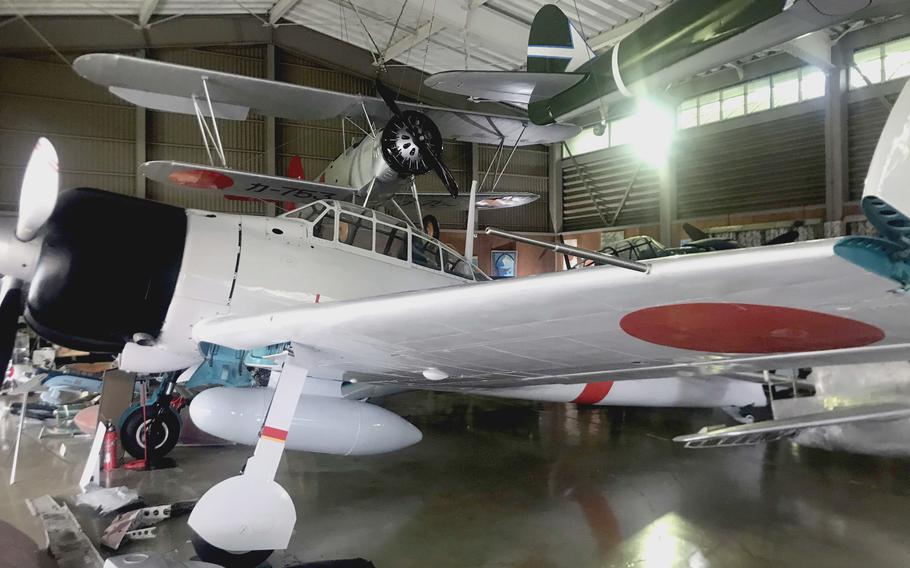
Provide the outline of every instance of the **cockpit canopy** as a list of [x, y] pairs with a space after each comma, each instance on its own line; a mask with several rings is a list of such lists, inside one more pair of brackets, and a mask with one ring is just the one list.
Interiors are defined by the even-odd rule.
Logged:
[[400, 219], [377, 211], [347, 202], [328, 200], [314, 202], [285, 213], [281, 217], [300, 220], [310, 225], [310, 233], [313, 237], [336, 242], [381, 255], [386, 259], [395, 259], [430, 270], [441, 271], [468, 280], [485, 281], [490, 279], [461, 255], [449, 247], [419, 231]]

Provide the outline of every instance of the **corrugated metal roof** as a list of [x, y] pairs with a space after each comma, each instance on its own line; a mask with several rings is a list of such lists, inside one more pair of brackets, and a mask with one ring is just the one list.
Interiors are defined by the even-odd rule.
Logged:
[[[302, 25], [370, 51], [383, 53], [392, 48], [393, 59], [430, 73], [463, 68], [494, 70], [516, 69], [523, 66], [527, 31], [538, 9], [549, 2], [557, 3], [588, 39], [595, 38], [617, 26], [654, 11], [672, 0], [470, 0], [463, 2], [448, 0], [352, 0], [312, 0], [205, 0], [6, 0], [0, 3], [0, 15], [105, 15], [137, 21], [146, 6], [155, 6], [150, 22], [175, 15], [214, 14], [253, 14], [266, 21], [273, 10], [282, 10], [278, 25]], [[470, 4], [473, 8], [467, 13], [462, 4]]]

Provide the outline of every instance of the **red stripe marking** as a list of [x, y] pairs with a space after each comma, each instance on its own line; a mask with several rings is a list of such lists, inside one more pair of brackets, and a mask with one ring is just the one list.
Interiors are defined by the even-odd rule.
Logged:
[[593, 405], [604, 400], [609, 393], [613, 385], [614, 381], [607, 381], [603, 382], [591, 383], [586, 384], [584, 388], [577, 398], [571, 401], [576, 404], [587, 405]]
[[286, 440], [288, 434], [288, 430], [283, 430], [267, 426], [265, 426], [262, 431], [261, 436], [270, 438], [275, 440], [282, 441], [282, 442]]

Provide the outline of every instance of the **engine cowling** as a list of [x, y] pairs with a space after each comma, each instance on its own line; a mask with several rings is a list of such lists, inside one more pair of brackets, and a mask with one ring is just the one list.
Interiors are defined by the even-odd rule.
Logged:
[[61, 193], [54, 211], [39, 235], [40, 249], [31, 279], [24, 315], [30, 326], [44, 338], [67, 347], [94, 352], [118, 353], [137, 333], [155, 337], [161, 329], [174, 292], [181, 265], [185, 241], [187, 221], [184, 209], [118, 194], [87, 188], [77, 188]]
[[[301, 395], [286, 442], [286, 449], [340, 455], [368, 455], [392, 452], [417, 443], [422, 439], [422, 434], [417, 428], [396, 414], [372, 404], [342, 398], [312, 395]], [[196, 426], [207, 433], [239, 444], [256, 445], [274, 390], [267, 388], [238, 388], [218, 387], [204, 391], [195, 397], [190, 405], [190, 416]]]
[[442, 136], [438, 128], [432, 120], [426, 115], [417, 111], [403, 111], [404, 120], [395, 116], [385, 125], [380, 138], [380, 146], [382, 157], [390, 167], [400, 175], [421, 175], [430, 171], [431, 167], [413, 141], [412, 134], [421, 137], [424, 142], [437, 156], [441, 155], [443, 148]]

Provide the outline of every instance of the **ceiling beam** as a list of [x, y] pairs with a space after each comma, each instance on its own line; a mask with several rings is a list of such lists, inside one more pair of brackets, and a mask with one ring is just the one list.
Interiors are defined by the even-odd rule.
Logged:
[[634, 20], [630, 20], [607, 30], [587, 40], [591, 49], [596, 52], [601, 52], [608, 49], [619, 42], [623, 38], [630, 34], [636, 30], [659, 13], [662, 9], [657, 9], [642, 15]]
[[[62, 52], [110, 51], [165, 47], [185, 47], [211, 45], [268, 43], [271, 31], [255, 18], [247, 15], [229, 16], [183, 16], [172, 20], [163, 25], [155, 25], [143, 30], [137, 26], [132, 27], [108, 16], [30, 16], [28, 20], [50, 43]], [[0, 37], [0, 53], [47, 51], [47, 47], [28, 26], [21, 22], [14, 22], [4, 27]]]
[[269, 11], [269, 23], [274, 27], [279, 21], [283, 17], [298, 4], [300, 0], [277, 0]]
[[379, 58], [379, 64], [395, 59], [399, 60], [402, 55], [443, 29], [464, 30], [469, 40], [489, 49], [507, 53], [513, 53], [518, 56], [524, 57], [526, 38], [530, 30], [527, 25], [483, 6], [487, 0], [472, 0], [466, 8], [461, 2], [446, 1], [437, 3], [435, 11], [430, 21], [422, 25], [414, 32], [392, 44]]
[[138, 25], [141, 29], [147, 27], [152, 16], [156, 10], [160, 0], [143, 0], [138, 13]]

